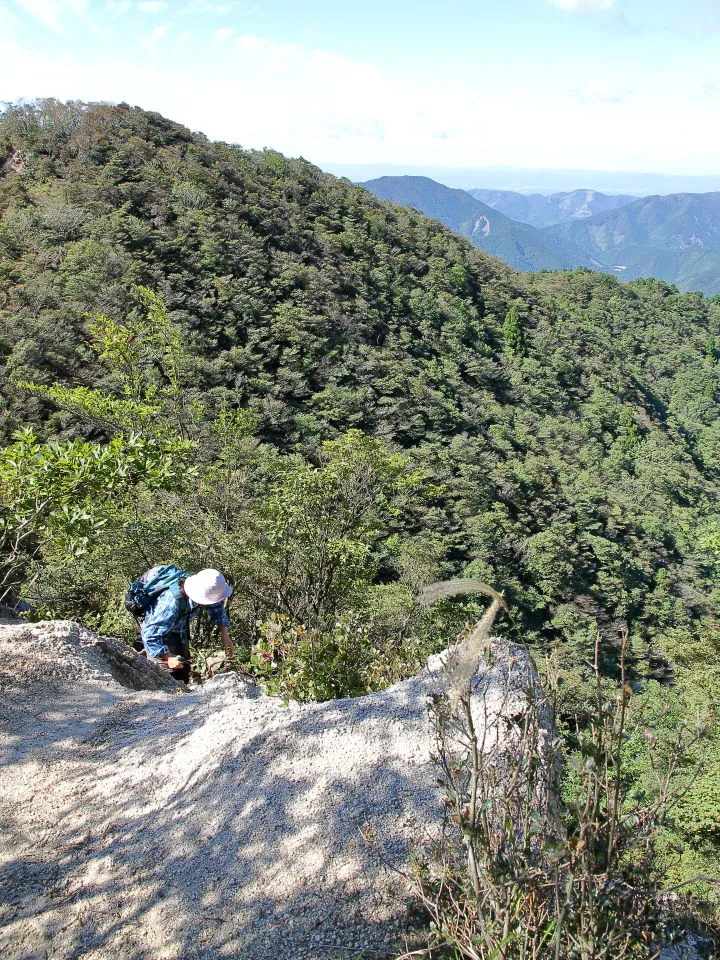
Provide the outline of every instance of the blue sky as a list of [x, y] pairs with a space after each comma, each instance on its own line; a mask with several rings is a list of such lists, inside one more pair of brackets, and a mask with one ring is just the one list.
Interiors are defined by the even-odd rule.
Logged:
[[430, 164], [460, 167], [508, 166], [708, 174], [720, 173], [720, 0], [364, 0], [290, 2], [286, 0], [0, 0], [0, 101], [51, 95], [61, 99], [125, 101], [158, 111], [212, 137], [255, 147], [269, 146], [325, 166], [348, 163]]

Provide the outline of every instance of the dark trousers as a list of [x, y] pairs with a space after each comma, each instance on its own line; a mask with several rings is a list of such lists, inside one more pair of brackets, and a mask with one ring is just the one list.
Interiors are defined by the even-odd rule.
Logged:
[[[163, 640], [172, 656], [182, 656], [186, 661], [184, 667], [171, 671], [173, 676], [187, 684], [189, 682], [191, 669], [190, 664], [190, 637], [189, 624], [180, 630], [171, 632]], [[140, 638], [134, 645], [137, 650], [144, 650], [144, 646]]]
[[172, 675], [186, 683], [189, 683], [191, 669], [190, 660], [190, 638], [189, 623], [181, 630], [170, 634], [164, 639], [170, 651], [171, 655], [184, 657], [185, 662], [185, 666], [177, 670], [171, 670]]

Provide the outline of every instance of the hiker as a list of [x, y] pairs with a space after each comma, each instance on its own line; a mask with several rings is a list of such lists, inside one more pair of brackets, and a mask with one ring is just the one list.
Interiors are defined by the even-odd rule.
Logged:
[[230, 621], [225, 606], [225, 600], [232, 594], [232, 588], [219, 571], [209, 568], [192, 575], [174, 568], [155, 567], [142, 577], [148, 587], [164, 577], [168, 585], [152, 596], [150, 606], [144, 616], [141, 628], [142, 642], [148, 657], [154, 661], [166, 664], [172, 672], [188, 682], [190, 673], [190, 661], [189, 622], [198, 612], [200, 607], [207, 607], [213, 624], [217, 627], [224, 645], [226, 656], [233, 657], [234, 650], [229, 631]]

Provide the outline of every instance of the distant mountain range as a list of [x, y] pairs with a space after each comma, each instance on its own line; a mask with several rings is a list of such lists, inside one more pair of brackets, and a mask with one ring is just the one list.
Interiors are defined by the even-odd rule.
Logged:
[[654, 277], [676, 285], [682, 290], [698, 290], [710, 296], [720, 294], [720, 193], [678, 194], [637, 199], [623, 195], [610, 196], [591, 190], [579, 190], [546, 196], [477, 189], [469, 191], [448, 188], [425, 177], [384, 177], [361, 184], [381, 199], [413, 207], [438, 220], [492, 254], [519, 270], [565, 269], [583, 266], [628, 278]]
[[515, 191], [476, 189], [466, 191], [474, 198], [503, 213], [514, 220], [524, 222], [536, 227], [541, 228], [568, 221], [588, 218], [596, 214], [615, 209], [635, 201], [637, 197], [626, 195], [607, 195], [594, 190], [582, 189], [549, 195], [537, 194], [522, 194]]
[[700, 290], [709, 295], [720, 294], [720, 193], [708, 193], [647, 197], [616, 210], [598, 214], [586, 220], [559, 224], [542, 231], [554, 243], [574, 243], [588, 255], [599, 262], [604, 270], [616, 273], [626, 279], [651, 276], [676, 284], [681, 290]]
[[468, 192], [443, 186], [426, 177], [382, 177], [360, 184], [379, 198], [403, 205], [410, 206], [439, 221], [493, 255], [519, 270], [570, 269], [580, 265], [594, 268], [595, 262], [575, 245], [574, 241], [546, 236], [535, 227], [509, 218], [501, 211], [475, 198]]

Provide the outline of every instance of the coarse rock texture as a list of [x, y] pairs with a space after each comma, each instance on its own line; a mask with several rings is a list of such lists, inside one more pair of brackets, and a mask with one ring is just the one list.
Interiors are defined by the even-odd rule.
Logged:
[[[377, 694], [320, 704], [300, 705], [268, 697], [237, 674], [223, 674], [189, 691], [116, 641], [98, 638], [70, 622], [0, 625], [0, 955], [6, 960], [85, 958], [125, 960], [184, 960], [225, 957], [290, 960], [392, 956], [409, 922], [413, 895], [402, 872], [408, 866], [410, 849], [441, 829], [441, 801], [432, 760], [433, 737], [426, 702], [442, 681], [442, 658], [434, 658], [425, 673]], [[520, 648], [493, 641], [493, 656], [481, 667], [474, 700], [498, 737], [511, 736], [527, 706], [525, 691], [537, 684], [532, 665]], [[541, 736], [552, 735], [546, 715]]]
[[660, 951], [659, 960], [712, 960], [717, 956], [710, 938], [693, 934], [683, 935], [679, 943], [663, 947]]

